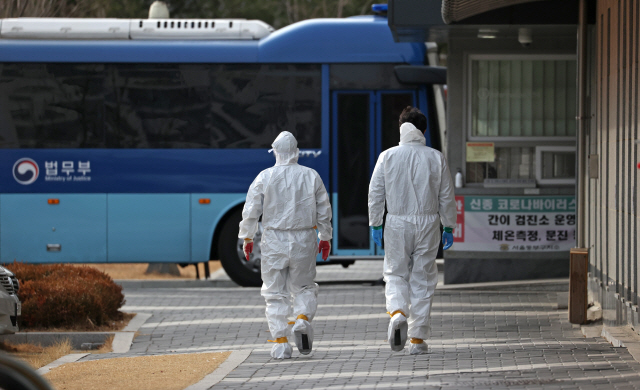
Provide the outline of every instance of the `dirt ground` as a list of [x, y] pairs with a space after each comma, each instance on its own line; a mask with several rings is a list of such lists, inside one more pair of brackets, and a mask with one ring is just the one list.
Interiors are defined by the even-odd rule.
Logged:
[[231, 352], [219, 352], [215, 353], [205, 353], [149, 356], [116, 358], [66, 364], [53, 369], [44, 376], [57, 390], [83, 390], [87, 389], [98, 390], [181, 390], [199, 381], [214, 370], [227, 359]]
[[[96, 268], [106, 273], [114, 279], [131, 279], [135, 280], [146, 279], [195, 279], [196, 275], [195, 266], [191, 265], [183, 268], [178, 266], [180, 276], [165, 274], [154, 273], [150, 274], [145, 274], [149, 263], [99, 264], [94, 264], [88, 263], [86, 264], [75, 264], [79, 266], [88, 266]], [[210, 273], [217, 271], [221, 266], [219, 261], [209, 261]], [[200, 273], [200, 277], [204, 279], [204, 264], [198, 264]]]

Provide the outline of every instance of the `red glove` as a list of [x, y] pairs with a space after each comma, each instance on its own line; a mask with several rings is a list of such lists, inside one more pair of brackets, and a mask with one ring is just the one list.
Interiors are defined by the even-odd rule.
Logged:
[[326, 241], [320, 241], [318, 249], [320, 251], [317, 253], [322, 253], [322, 258], [325, 262], [326, 261], [328, 257], [330, 252], [331, 246], [330, 242]]
[[243, 244], [243, 250], [247, 261], [249, 261], [249, 255], [252, 253], [253, 249], [253, 241], [251, 240], [245, 240]]

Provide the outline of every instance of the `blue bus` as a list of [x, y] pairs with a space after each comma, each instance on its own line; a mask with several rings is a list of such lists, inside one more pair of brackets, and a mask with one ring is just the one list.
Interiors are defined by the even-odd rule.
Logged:
[[420, 107], [429, 117], [428, 144], [440, 148], [440, 134], [432, 86], [397, 76], [399, 68], [424, 69], [427, 51], [424, 44], [394, 42], [385, 17], [366, 16], [341, 19], [317, 19], [300, 22], [260, 37], [202, 38], [203, 32], [191, 39], [190, 31], [216, 23], [231, 27], [235, 21], [203, 20], [130, 20], [131, 28], [184, 29], [171, 36], [109, 38], [89, 36], [47, 39], [9, 35], [29, 29], [10, 27], [21, 20], [4, 20], [0, 32], [0, 250], [0, 264], [21, 261], [32, 263], [109, 263], [162, 262], [192, 264], [219, 258], [227, 274], [241, 286], [260, 286], [259, 236], [251, 262], [244, 261], [237, 233], [246, 191], [258, 172], [275, 164], [270, 145], [280, 131], [288, 130], [297, 137], [301, 151], [299, 162], [318, 171], [332, 197], [334, 234], [330, 263], [347, 266], [355, 260], [382, 258], [383, 253], [369, 238], [367, 207], [368, 182], [379, 152], [399, 143], [398, 115], [408, 104]]

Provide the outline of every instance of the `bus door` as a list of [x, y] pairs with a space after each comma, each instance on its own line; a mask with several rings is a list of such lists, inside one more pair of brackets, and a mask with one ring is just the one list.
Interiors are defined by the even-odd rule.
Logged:
[[368, 188], [371, 175], [379, 154], [384, 150], [397, 145], [399, 141], [398, 117], [401, 112], [408, 105], [416, 106], [416, 93], [412, 91], [358, 91], [333, 91], [332, 96], [332, 146], [331, 191], [333, 211], [333, 225], [334, 229], [332, 254], [336, 256], [375, 256], [384, 254], [383, 250], [376, 247], [370, 237], [368, 222]]

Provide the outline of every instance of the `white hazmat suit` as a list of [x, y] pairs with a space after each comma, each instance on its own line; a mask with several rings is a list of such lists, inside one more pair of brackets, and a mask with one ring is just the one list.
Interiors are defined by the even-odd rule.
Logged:
[[406, 321], [408, 316], [408, 337], [412, 338], [411, 353], [426, 353], [426, 344], [420, 342], [428, 337], [430, 332], [429, 322], [432, 300], [438, 279], [435, 260], [440, 242], [440, 220], [445, 227], [456, 228], [456, 207], [452, 180], [444, 155], [426, 145], [424, 134], [411, 123], [405, 122], [400, 126], [400, 144], [381, 153], [378, 159], [370, 182], [368, 203], [370, 227], [382, 226], [386, 200], [387, 213], [384, 231], [385, 254], [383, 275], [386, 283], [385, 290], [387, 309], [391, 316], [388, 338], [393, 349], [393, 338], [402, 335], [401, 346], [393, 350], [403, 350], [407, 335]]
[[[272, 349], [271, 356], [278, 359], [291, 358], [291, 347], [287, 340], [288, 318], [292, 313], [290, 296], [293, 295], [293, 314], [297, 317], [292, 332], [296, 338], [296, 344], [302, 353], [310, 353], [313, 336], [313, 330], [310, 324], [316, 312], [318, 286], [314, 281], [316, 274], [316, 257], [318, 253], [318, 238], [323, 241], [330, 241], [332, 237], [331, 217], [332, 213], [328, 195], [319, 174], [315, 170], [297, 164], [299, 152], [296, 139], [291, 133], [284, 131], [275, 139], [272, 145], [276, 160], [275, 166], [263, 171], [258, 175], [249, 188], [240, 223], [239, 239], [253, 239], [258, 227], [258, 220], [262, 214], [263, 232], [261, 246], [262, 255], [261, 274], [263, 283], [261, 294], [266, 300], [266, 315], [271, 335], [276, 343]], [[303, 347], [301, 335], [306, 337]]]

